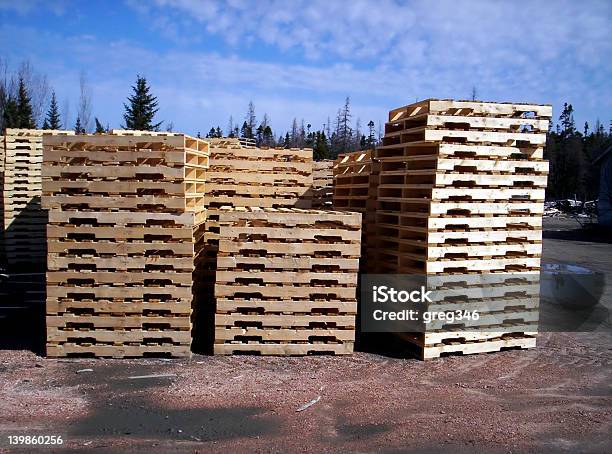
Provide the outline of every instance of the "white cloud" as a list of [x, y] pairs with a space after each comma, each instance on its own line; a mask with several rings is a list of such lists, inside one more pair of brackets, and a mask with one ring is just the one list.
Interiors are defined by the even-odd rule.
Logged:
[[[225, 129], [229, 115], [242, 122], [248, 100], [253, 100], [260, 118], [267, 111], [277, 129], [287, 129], [293, 117], [302, 118], [318, 127], [334, 115], [347, 94], [351, 97], [355, 119], [385, 121], [387, 110], [426, 97], [467, 98], [475, 84], [480, 98], [503, 101], [551, 102], [557, 106], [566, 101], [574, 103], [577, 114], [593, 120], [596, 115], [607, 121], [612, 110], [612, 99], [609, 81], [612, 71], [611, 8], [609, 2], [558, 2], [553, 6], [544, 2], [455, 1], [398, 3], [390, 0], [371, 2], [359, 0], [349, 3], [337, 1], [234, 1], [158, 0], [153, 3], [129, 1], [138, 15], [159, 20], [148, 21], [157, 36], [161, 30], [174, 45], [155, 48], [152, 42], [132, 42], [114, 31], [110, 43], [94, 35], [82, 40], [83, 30], [74, 30], [74, 35], [0, 24], [0, 42], [10, 43], [19, 35], [20, 46], [7, 46], [16, 61], [28, 54], [40, 71], [46, 72], [62, 96], [76, 97], [79, 70], [85, 69], [94, 88], [94, 111], [104, 122], [119, 125], [123, 103], [138, 72], [147, 76], [160, 100], [160, 119], [172, 120], [176, 128], [193, 133], [218, 125]], [[227, 42], [231, 51], [211, 51], [206, 43], [211, 33]]]

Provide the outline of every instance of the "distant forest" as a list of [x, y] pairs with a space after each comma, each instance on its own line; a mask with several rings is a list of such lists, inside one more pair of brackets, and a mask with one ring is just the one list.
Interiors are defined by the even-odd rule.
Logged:
[[[73, 129], [78, 133], [104, 133], [111, 127], [93, 114], [92, 91], [83, 72], [79, 81], [79, 96], [74, 123], [71, 122], [69, 101], [65, 99], [61, 107], [45, 75], [37, 72], [26, 60], [15, 71], [11, 71], [5, 61], [0, 58], [0, 131], [9, 128]], [[258, 122], [253, 102], [249, 103], [242, 123], [231, 115], [224, 130], [220, 125], [212, 126], [204, 135], [208, 137], [236, 137], [250, 139], [259, 146], [312, 147], [315, 160], [332, 159], [341, 153], [375, 148], [382, 139], [382, 122], [375, 123], [371, 118], [364, 126], [359, 118], [353, 119], [350, 102], [348, 96], [334, 117], [329, 117], [321, 129], [316, 129], [303, 119], [293, 118], [291, 129], [282, 133], [273, 130], [269, 116], [265, 113]], [[612, 121], [607, 128], [597, 119], [591, 126], [587, 121], [579, 131], [574, 121], [574, 110], [571, 104], [565, 104], [557, 123], [552, 122], [548, 133], [545, 157], [551, 162], [547, 195], [547, 199], [563, 199], [568, 198], [586, 201], [595, 199], [598, 193], [600, 168], [596, 158], [612, 144]], [[155, 122], [155, 116], [158, 110], [158, 99], [153, 95], [145, 77], [137, 76], [131, 95], [122, 106], [124, 122], [119, 127], [130, 129], [173, 131], [175, 125], [171, 122]]]

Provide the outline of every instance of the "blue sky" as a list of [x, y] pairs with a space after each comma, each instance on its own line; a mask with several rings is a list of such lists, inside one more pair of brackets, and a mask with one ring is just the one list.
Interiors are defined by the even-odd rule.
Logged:
[[174, 130], [194, 134], [218, 125], [225, 129], [230, 115], [242, 123], [248, 102], [252, 99], [259, 120], [267, 113], [277, 134], [289, 128], [294, 116], [318, 128], [337, 112], [347, 95], [351, 98], [354, 120], [360, 118], [363, 129], [369, 120], [385, 122], [388, 110], [428, 97], [467, 99], [476, 85], [479, 100], [552, 103], [556, 118], [564, 101], [574, 104], [578, 125], [600, 119], [607, 127], [612, 117], [612, 3], [608, 1], [484, 1], [474, 0], [406, 1], [264, 0], [258, 1], [150, 0], [102, 1], [0, 0], [0, 56], [14, 66], [27, 58], [38, 72], [45, 73], [63, 108], [67, 104], [71, 126], [74, 122], [79, 91], [79, 75], [83, 70], [91, 87], [94, 115], [115, 128], [122, 122], [123, 104], [137, 73], [147, 76], [160, 103], [159, 120], [174, 123]]

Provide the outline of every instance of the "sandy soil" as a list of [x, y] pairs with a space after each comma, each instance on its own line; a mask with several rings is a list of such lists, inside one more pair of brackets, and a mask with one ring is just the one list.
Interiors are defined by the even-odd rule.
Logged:
[[[61, 434], [66, 443], [55, 451], [82, 452], [342, 452], [559, 452], [612, 452], [612, 333], [604, 331], [596, 333], [541, 333], [537, 349], [443, 358], [426, 362], [380, 354], [358, 353], [349, 357], [268, 358], [258, 357], [211, 357], [194, 355], [190, 360], [135, 360], [45, 359], [26, 349], [0, 350], [0, 450], [13, 449], [7, 445], [7, 435]], [[612, 244], [570, 239], [571, 223], [551, 221], [545, 241], [545, 261], [584, 264], [612, 276]], [[610, 290], [602, 297], [602, 307], [610, 307]], [[151, 374], [169, 374], [158, 378], [128, 378]], [[317, 402], [302, 411], [295, 411], [316, 398]]]

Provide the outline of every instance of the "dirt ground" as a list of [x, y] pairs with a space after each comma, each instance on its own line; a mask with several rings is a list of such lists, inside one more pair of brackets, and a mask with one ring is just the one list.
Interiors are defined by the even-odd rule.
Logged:
[[[596, 333], [541, 333], [537, 349], [466, 356], [452, 356], [429, 361], [360, 352], [348, 357], [214, 357], [194, 355], [191, 359], [171, 360], [154, 359], [142, 360], [45, 359], [28, 350], [14, 347], [0, 351], [0, 450], [17, 450], [7, 445], [7, 435], [61, 435], [65, 443], [54, 451], [92, 452], [353, 452], [587, 452], [612, 453], [612, 334], [609, 321]], [[603, 310], [612, 309], [612, 245], [600, 236], [575, 230], [575, 221], [547, 219], [543, 261], [581, 264], [606, 274], [609, 288], [600, 301]], [[167, 374], [157, 378], [128, 378], [152, 374]], [[303, 411], [295, 411], [313, 400], [317, 401]], [[36, 451], [28, 446], [23, 452]]]

